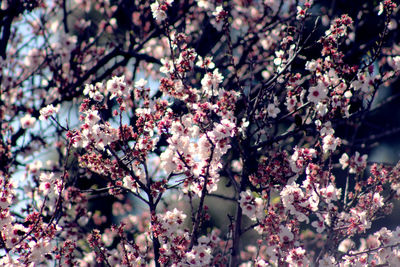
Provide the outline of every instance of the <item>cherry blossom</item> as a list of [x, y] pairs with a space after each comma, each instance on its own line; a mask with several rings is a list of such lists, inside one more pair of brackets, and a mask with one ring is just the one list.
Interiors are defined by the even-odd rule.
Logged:
[[317, 85], [309, 88], [309, 92], [308, 97], [307, 96], [308, 101], [312, 102], [315, 104], [317, 104], [322, 101], [326, 99], [328, 92], [328, 91], [325, 85], [321, 82], [320, 81]]
[[36, 118], [32, 117], [30, 114], [26, 114], [25, 116], [20, 119], [21, 125], [22, 128], [24, 129], [33, 128], [35, 126]]
[[40, 110], [40, 115], [39, 119], [42, 120], [48, 120], [48, 119], [59, 111], [59, 107], [55, 107], [51, 104], [47, 106]]
[[400, 11], [394, 1], [365, 1], [361, 9], [322, 1], [221, 1], [124, 0], [112, 1], [33, 1], [7, 1], [0, 6], [3, 17], [0, 51], [0, 249], [0, 265], [11, 266], [180, 266], [398, 266], [400, 261], [400, 228], [389, 226], [385, 220], [396, 209], [400, 195], [400, 164], [380, 156], [381, 141], [395, 136], [399, 128], [395, 116], [387, 116], [386, 111], [394, 108], [397, 100], [393, 90], [399, 81], [400, 49], [396, 29]]
[[156, 0], [156, 2], [152, 3], [150, 7], [153, 14], [153, 17], [158, 21], [162, 21], [166, 19], [167, 17], [166, 11], [169, 5], [170, 7], [173, 2], [173, 0], [161, 0], [163, 1]]

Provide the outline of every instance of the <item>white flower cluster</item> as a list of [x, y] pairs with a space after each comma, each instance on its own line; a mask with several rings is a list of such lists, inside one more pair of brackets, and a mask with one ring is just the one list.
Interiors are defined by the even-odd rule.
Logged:
[[114, 98], [115, 97], [120, 97], [125, 98], [129, 96], [132, 89], [131, 87], [128, 87], [125, 81], [125, 77], [124, 76], [120, 76], [120, 77], [115, 76], [111, 78], [113, 79], [107, 81], [106, 88], [109, 93], [111, 93], [111, 95], [110, 99]]
[[303, 148], [298, 148], [297, 145], [294, 149], [294, 152], [290, 159], [290, 164], [291, 170], [295, 173], [300, 173], [303, 169], [306, 163], [317, 156], [317, 153], [315, 149]]
[[370, 94], [373, 92], [374, 88], [374, 82], [377, 77], [368, 75], [369, 74], [364, 73], [360, 73], [357, 75], [357, 79], [352, 82], [350, 86], [350, 88], [354, 88], [355, 91], [361, 90], [362, 92], [366, 94]]
[[322, 140], [322, 149], [324, 153], [333, 152], [335, 151], [337, 147], [341, 144], [341, 139], [337, 137], [335, 138], [334, 134], [335, 132], [331, 125], [329, 121], [325, 123], [324, 122], [323, 126], [320, 120], [316, 120], [315, 122], [317, 129], [320, 133]]
[[152, 12], [153, 18], [154, 18], [158, 21], [162, 21], [166, 19], [167, 17], [166, 11], [169, 5], [170, 6], [171, 6], [173, 2], [173, 0], [156, 0], [156, 2], [152, 3], [150, 6]]
[[209, 264], [210, 264], [212, 258], [211, 249], [210, 247], [204, 244], [200, 244], [195, 246], [194, 246], [191, 251], [185, 254], [186, 261], [189, 263], [189, 266], [199, 267], [210, 266]]
[[173, 73], [174, 70], [173, 61], [165, 58], [163, 58], [160, 60], [162, 65], [159, 70], [160, 72], [165, 74], [169, 74]]
[[[338, 250], [346, 254], [343, 259], [340, 265], [343, 266], [369, 266], [370, 260], [372, 260], [382, 266], [400, 266], [400, 251], [399, 247], [400, 241], [400, 227], [397, 227], [394, 231], [388, 230], [385, 226], [377, 232], [369, 236], [367, 240], [361, 238], [361, 244], [359, 248], [355, 250], [355, 243], [350, 239], [343, 240], [340, 244]], [[333, 257], [325, 256], [321, 263], [329, 262], [331, 264], [323, 265], [324, 266], [337, 266], [337, 264]]]
[[53, 172], [49, 173], [41, 173], [40, 177], [39, 178], [40, 181], [39, 190], [42, 194], [51, 198], [53, 198], [59, 194], [58, 188], [57, 187], [61, 185], [61, 181], [54, 176], [56, 175]]
[[59, 111], [59, 106], [55, 107], [51, 104], [45, 107], [40, 110], [40, 115], [39, 120], [47, 120], [52, 116]]
[[95, 85], [91, 84], [86, 84], [83, 92], [85, 96], [86, 95], [87, 95], [94, 100], [98, 102], [100, 102], [102, 101], [104, 97], [102, 93], [100, 92], [104, 91], [104, 86], [101, 82], [97, 82]]
[[46, 260], [45, 256], [52, 251], [54, 244], [52, 244], [50, 240], [48, 238], [44, 239], [43, 238], [36, 241], [38, 242], [32, 241], [28, 243], [31, 252], [29, 257], [29, 261], [33, 263], [38, 263], [43, 261]]
[[273, 97], [273, 102], [268, 104], [266, 111], [268, 115], [268, 117], [275, 118], [276, 118], [278, 114], [279, 114], [281, 110], [278, 108], [279, 104], [279, 102], [276, 96]]
[[100, 117], [97, 110], [90, 110], [86, 111], [85, 122], [81, 127], [81, 131], [77, 132], [77, 136], [74, 136], [74, 147], [81, 147], [85, 148], [92, 144], [95, 145], [95, 148], [104, 151], [105, 147], [115, 141], [119, 139], [118, 133], [118, 129], [112, 128], [109, 123], [100, 124]]
[[331, 134], [324, 136], [322, 142], [323, 140], [323, 149], [324, 153], [328, 153], [330, 151], [332, 152], [336, 150], [337, 146], [340, 145], [341, 139], [337, 137], [338, 138], [333, 137], [335, 136]]
[[342, 169], [346, 169], [349, 165], [349, 173], [359, 173], [366, 168], [368, 155], [365, 154], [361, 156], [359, 152], [357, 151], [356, 150], [354, 157], [353, 155], [350, 159], [349, 156], [345, 153], [344, 152], [338, 162], [342, 165]]
[[305, 249], [298, 247], [299, 248], [295, 248], [290, 251], [288, 256], [286, 257], [286, 261], [289, 267], [306, 266], [310, 265], [309, 264], [309, 259], [307, 258]]
[[[186, 171], [192, 171], [199, 183], [191, 184], [189, 189], [200, 195], [202, 190], [202, 186], [204, 182], [204, 178], [208, 175], [207, 189], [209, 192], [217, 190], [218, 175], [218, 171], [221, 167], [220, 160], [223, 155], [227, 152], [230, 147], [228, 140], [235, 134], [236, 124], [226, 119], [222, 119], [220, 123], [214, 123], [213, 129], [205, 133], [199, 134], [199, 127], [192, 124], [192, 115], [186, 115], [179, 121], [173, 121], [170, 132], [171, 136], [168, 140], [169, 146], [160, 156], [161, 162], [161, 166], [166, 173]], [[183, 157], [187, 160], [185, 162], [181, 161]]]
[[212, 69], [216, 66], [215, 65], [212, 60], [213, 60], [213, 57], [204, 57], [204, 60], [199, 54], [197, 59], [196, 66], [201, 67], [199, 68]]
[[243, 213], [247, 216], [252, 220], [263, 219], [265, 216], [264, 210], [265, 204], [262, 198], [253, 196], [250, 190], [248, 190], [240, 193], [240, 198], [239, 202], [242, 209]]
[[71, 55], [71, 51], [76, 48], [77, 38], [78, 37], [74, 36], [68, 35], [62, 31], [58, 31], [57, 34], [59, 35], [59, 39], [58, 42], [53, 42], [51, 45], [52, 51], [57, 51], [61, 57], [61, 62], [65, 64], [65, 63], [70, 61]]
[[181, 162], [179, 158], [178, 152], [182, 155], [189, 155], [194, 149], [194, 143], [190, 142], [192, 138], [196, 138], [199, 132], [199, 128], [191, 123], [193, 117], [189, 116], [184, 116], [181, 121], [173, 121], [170, 131], [171, 136], [168, 140], [169, 145], [167, 149], [160, 155], [161, 161], [161, 166], [165, 171], [166, 173], [170, 173], [176, 171], [178, 166]]
[[[299, 221], [302, 222], [306, 221], [308, 224], [309, 219], [305, 211], [307, 207], [309, 207], [311, 203], [297, 183], [293, 183], [285, 186], [281, 192], [280, 195], [282, 203], [286, 210], [292, 215]], [[304, 211], [301, 210], [304, 209]]]
[[166, 236], [168, 236], [179, 235], [177, 234], [183, 230], [180, 229], [184, 222], [187, 216], [186, 214], [185, 214], [181, 211], [175, 208], [171, 211], [168, 211], [164, 214], [162, 214], [158, 215], [161, 225], [162, 229], [166, 231]]
[[395, 56], [397, 57], [390, 57], [388, 58], [388, 62], [389, 66], [391, 66], [394, 70], [395, 72], [400, 71], [400, 56]]
[[223, 82], [223, 77], [217, 68], [212, 72], [214, 73], [209, 72], [205, 74], [205, 75], [201, 81], [202, 89], [206, 95], [210, 97], [219, 95], [219, 84]]
[[[105, 147], [118, 139], [118, 129], [113, 128], [109, 123], [101, 123], [101, 119], [97, 110], [88, 110], [84, 112], [85, 116], [84, 123], [74, 137], [74, 147], [81, 147], [85, 148], [92, 144], [98, 149], [104, 151]], [[131, 94], [132, 88], [127, 86], [124, 75], [119, 77], [115, 76], [107, 81], [106, 85], [97, 82], [95, 85], [87, 84], [84, 89], [83, 93], [98, 102], [102, 101], [104, 97], [103, 93], [110, 93], [110, 100], [116, 97], [123, 100], [128, 98]], [[124, 102], [120, 102], [121, 107], [124, 106]]]

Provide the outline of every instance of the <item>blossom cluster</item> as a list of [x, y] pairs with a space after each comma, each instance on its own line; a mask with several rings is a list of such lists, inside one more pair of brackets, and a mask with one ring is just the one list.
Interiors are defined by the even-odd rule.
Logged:
[[[6, 23], [2, 27], [0, 61], [0, 266], [32, 266], [49, 265], [72, 266], [157, 266], [398, 266], [400, 262], [400, 229], [379, 224], [379, 219], [389, 217], [400, 197], [400, 165], [382, 160], [373, 153], [383, 138], [395, 136], [398, 131], [396, 115], [388, 116], [382, 110], [396, 105], [397, 95], [386, 97], [399, 81], [400, 65], [400, 50], [397, 32], [400, 10], [394, 1], [366, 1], [361, 9], [354, 10], [351, 5], [339, 8], [337, 2], [278, 0], [248, 1], [99, 0], [95, 1], [9, 1], [0, 7]], [[341, 13], [343, 8], [356, 17]]]

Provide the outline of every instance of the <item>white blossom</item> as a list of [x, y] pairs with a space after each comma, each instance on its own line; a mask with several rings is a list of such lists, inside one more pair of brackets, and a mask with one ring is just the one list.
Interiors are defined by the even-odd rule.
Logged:
[[271, 103], [269, 104], [268, 104], [267, 108], [268, 116], [274, 118], [276, 118], [280, 111], [281, 110], [272, 103]]
[[317, 103], [320, 102], [326, 99], [327, 98], [328, 90], [325, 85], [321, 82], [317, 82], [319, 83], [315, 86], [309, 88], [309, 93], [307, 98], [308, 100], [309, 101], [315, 104], [319, 104]]
[[36, 122], [36, 118], [32, 117], [28, 112], [25, 116], [20, 119], [21, 127], [24, 129], [32, 128], [34, 127]]
[[59, 106], [55, 107], [51, 104], [45, 107], [40, 110], [40, 115], [39, 120], [46, 120], [50, 117], [52, 116], [59, 111]]

